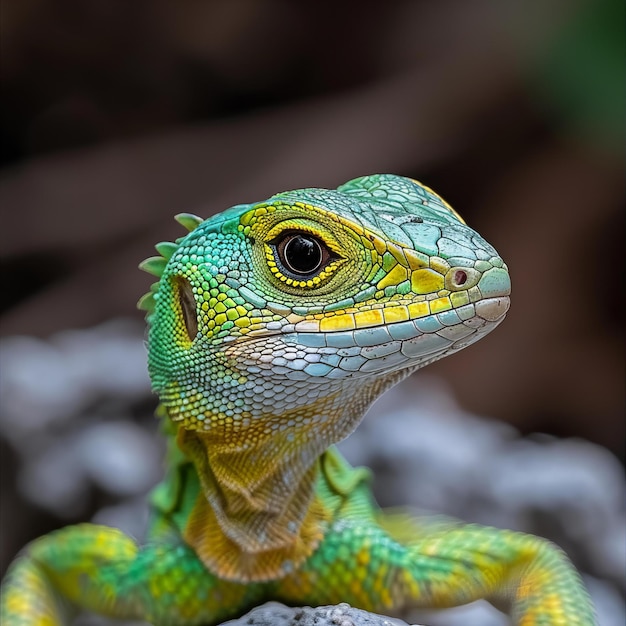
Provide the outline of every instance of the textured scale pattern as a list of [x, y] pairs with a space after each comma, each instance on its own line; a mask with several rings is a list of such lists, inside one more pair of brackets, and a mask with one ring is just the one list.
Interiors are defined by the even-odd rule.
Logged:
[[184, 213], [176, 219], [190, 232], [176, 241], [156, 244], [158, 254], [141, 265], [158, 279], [140, 302], [149, 322], [149, 368], [169, 443], [167, 477], [152, 495], [154, 516], [147, 544], [141, 547], [117, 530], [88, 524], [67, 528], [33, 542], [12, 565], [3, 586], [2, 624], [61, 624], [71, 616], [71, 605], [118, 617], [147, 620], [155, 624], [216, 624], [269, 599], [312, 605], [343, 602], [382, 613], [412, 606], [445, 607], [481, 598], [509, 604], [516, 625], [594, 625], [593, 610], [576, 570], [560, 550], [543, 539], [508, 531], [448, 521], [419, 519], [379, 510], [370, 494], [368, 470], [350, 467], [332, 445], [351, 434], [372, 402], [385, 390], [415, 370], [475, 342], [499, 324], [509, 308], [509, 271], [497, 252], [432, 190], [408, 178], [376, 174], [351, 181], [334, 190], [306, 189], [281, 193], [263, 202], [236, 206], [206, 220]]

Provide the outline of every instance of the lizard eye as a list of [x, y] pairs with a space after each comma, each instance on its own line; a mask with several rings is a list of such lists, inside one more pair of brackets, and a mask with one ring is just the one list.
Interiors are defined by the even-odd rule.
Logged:
[[198, 328], [198, 324], [196, 310], [196, 303], [191, 284], [187, 279], [178, 275], [175, 279], [175, 283], [180, 307], [187, 334], [190, 341], [194, 340], [197, 334]]
[[294, 232], [287, 232], [269, 244], [275, 249], [277, 257], [286, 275], [290, 276], [296, 279], [309, 278], [313, 277], [326, 267], [336, 257], [320, 239], [308, 233]]

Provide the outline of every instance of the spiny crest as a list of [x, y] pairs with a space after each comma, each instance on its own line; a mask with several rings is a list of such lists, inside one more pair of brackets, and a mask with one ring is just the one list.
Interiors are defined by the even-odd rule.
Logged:
[[[150, 291], [141, 297], [137, 304], [138, 308], [147, 312], [147, 318], [153, 312], [155, 307], [154, 294], [158, 291], [159, 281], [163, 274], [166, 265], [169, 260], [177, 250], [183, 238], [182, 237], [173, 242], [161, 242], [155, 245], [155, 248], [160, 255], [148, 258], [139, 264], [139, 269], [157, 277], [157, 281], [151, 285]], [[190, 232], [194, 230], [204, 221], [201, 217], [188, 213], [182, 213], [175, 216], [175, 220]]]

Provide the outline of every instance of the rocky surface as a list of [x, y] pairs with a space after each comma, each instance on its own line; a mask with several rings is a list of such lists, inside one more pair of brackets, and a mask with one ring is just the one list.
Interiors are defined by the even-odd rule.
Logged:
[[278, 603], [271, 602], [256, 608], [240, 618], [226, 622], [222, 626], [408, 626], [402, 620], [389, 618], [351, 607], [346, 602], [336, 606], [306, 607], [290, 608]]

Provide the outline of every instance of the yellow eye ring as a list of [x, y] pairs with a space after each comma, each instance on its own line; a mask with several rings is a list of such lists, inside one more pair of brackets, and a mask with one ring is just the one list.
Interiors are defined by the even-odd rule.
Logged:
[[305, 231], [289, 230], [283, 232], [275, 238], [264, 245], [267, 263], [270, 270], [274, 276], [289, 286], [314, 288], [324, 283], [340, 265], [343, 259], [329, 248], [321, 239]]
[[271, 250], [276, 264], [280, 268], [282, 273], [295, 281], [308, 281], [320, 274], [334, 260], [339, 256], [331, 250], [322, 239], [306, 231], [286, 230], [273, 239], [266, 243]]

